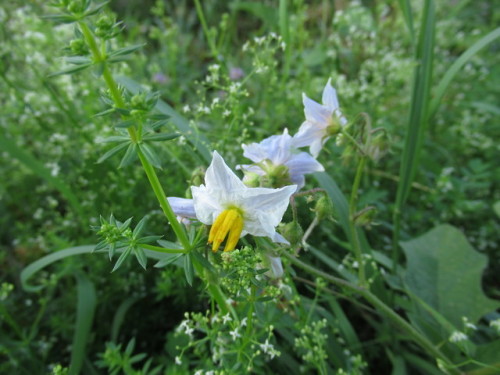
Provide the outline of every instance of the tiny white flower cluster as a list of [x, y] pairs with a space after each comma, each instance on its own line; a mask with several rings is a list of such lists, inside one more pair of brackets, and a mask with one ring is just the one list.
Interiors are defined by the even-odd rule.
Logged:
[[450, 335], [449, 340], [449, 341], [453, 343], [457, 343], [462, 342], [468, 340], [468, 336], [464, 333], [459, 331], [455, 331]]

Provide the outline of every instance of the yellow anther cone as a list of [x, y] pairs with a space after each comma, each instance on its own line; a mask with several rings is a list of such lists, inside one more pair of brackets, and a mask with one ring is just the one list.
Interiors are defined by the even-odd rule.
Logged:
[[233, 208], [224, 210], [216, 219], [209, 234], [208, 243], [212, 243], [212, 250], [216, 252], [226, 237], [228, 237], [224, 251], [230, 251], [234, 250], [243, 229], [243, 218], [238, 209]]

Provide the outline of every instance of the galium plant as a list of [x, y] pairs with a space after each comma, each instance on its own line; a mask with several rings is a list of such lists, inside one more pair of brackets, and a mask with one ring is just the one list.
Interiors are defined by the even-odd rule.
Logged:
[[[496, 315], [478, 320], [499, 305], [479, 291], [478, 274], [485, 260], [470, 249], [466, 240], [451, 227], [438, 227], [424, 236], [400, 242], [402, 208], [408, 192], [399, 192], [395, 210], [392, 258], [380, 251], [374, 221], [376, 209], [365, 193], [368, 169], [382, 161], [389, 145], [388, 132], [379, 116], [347, 111], [339, 105], [356, 100], [356, 85], [335, 72], [324, 74], [321, 104], [312, 99], [318, 95], [303, 87], [302, 105], [297, 91], [295, 113], [305, 112], [301, 119], [264, 126], [271, 94], [264, 92], [258, 101], [251, 98], [252, 82], [261, 80], [274, 88], [297, 84], [303, 66], [292, 72], [292, 54], [307, 40], [291, 31], [302, 19], [288, 15], [292, 5], [282, 0], [279, 8], [280, 32], [252, 38], [242, 46], [242, 52], [252, 54], [251, 67], [239, 68], [220, 57], [230, 25], [227, 14], [217, 29], [209, 29], [202, 4], [196, 0], [196, 12], [215, 63], [210, 64], [199, 104], [178, 104], [188, 121], [161, 100], [168, 88], [154, 93], [117, 73], [144, 45], [121, 46], [124, 26], [103, 4], [84, 0], [59, 0], [54, 3], [59, 12], [45, 18], [71, 27], [74, 37], [65, 49], [67, 67], [51, 75], [78, 81], [81, 74], [92, 74], [102, 91], [95, 120], [101, 156], [93, 159], [106, 168], [119, 156], [117, 176], [132, 171], [134, 179], [147, 180], [161, 212], [144, 213], [142, 219], [119, 219], [109, 211], [91, 226], [100, 238], [96, 246], [67, 249], [42, 259], [23, 271], [23, 284], [36, 271], [58, 258], [87, 252], [106, 253], [113, 263], [110, 279], [125, 272], [131, 280], [135, 266], [128, 263], [132, 255], [148, 275], [158, 274], [156, 289], [172, 296], [181, 272], [190, 288], [183, 299], [196, 294], [201, 303], [185, 312], [175, 332], [169, 332], [164, 347], [147, 352], [136, 347], [137, 337], [119, 343], [118, 329], [128, 309], [142, 297], [122, 302], [114, 315], [112, 338], [94, 365], [111, 373], [178, 373], [217, 374], [315, 371], [322, 374], [365, 373], [378, 370], [370, 362], [369, 340], [382, 341], [386, 358], [395, 367], [437, 373], [493, 373], [499, 366], [490, 356], [498, 330]], [[95, 290], [82, 267], [74, 271], [80, 298], [69, 373], [94, 369], [84, 358], [96, 303]], [[456, 248], [468, 260], [458, 274], [471, 275], [465, 283], [444, 266], [434, 288], [421, 273], [447, 263], [446, 249]], [[344, 24], [357, 30], [359, 19], [372, 19], [371, 13], [357, 3], [334, 18], [334, 26]], [[164, 182], [176, 163], [190, 175], [185, 159], [197, 164], [189, 182], [176, 191]], [[419, 51], [432, 41], [433, 1], [428, 0], [423, 11]], [[466, 298], [475, 295], [477, 304], [458, 303], [440, 292], [442, 280], [453, 280]], [[25, 344], [36, 334], [36, 324], [26, 336], [9, 313], [9, 308], [2, 305], [1, 316]], [[360, 33], [333, 41], [339, 52], [359, 37], [372, 45], [377, 39], [361, 26]], [[369, 86], [370, 64], [353, 65], [350, 74], [364, 77], [361, 86]], [[426, 82], [430, 61], [415, 69], [415, 82]], [[217, 128], [217, 119], [224, 119], [226, 133], [217, 140], [209, 130]], [[417, 106], [426, 91], [416, 84], [412, 105]], [[340, 189], [332, 177], [336, 172], [349, 174]], [[10, 299], [12, 284], [2, 284], [1, 300]], [[415, 127], [423, 121], [414, 107], [410, 121]], [[153, 13], [160, 18], [166, 4], [158, 1]], [[414, 178], [402, 170], [400, 187]], [[157, 328], [167, 312], [160, 312], [161, 318], [147, 322]], [[155, 76], [155, 85], [167, 84], [168, 77]], [[358, 108], [371, 114], [360, 94]], [[404, 250], [409, 264], [400, 264], [400, 247]], [[409, 139], [408, 154], [420, 147]], [[242, 179], [229, 167], [234, 165], [245, 174]], [[53, 365], [52, 373], [65, 373], [61, 365]], [[154, 27], [155, 39], [161, 42], [161, 30]], [[376, 47], [355, 53], [377, 54]], [[148, 258], [156, 261], [154, 270], [148, 269]], [[350, 318], [342, 299], [358, 319]], [[306, 204], [314, 204], [312, 221]], [[44, 286], [53, 293], [55, 281]], [[175, 75], [174, 66], [164, 71]], [[168, 49], [175, 52], [174, 43], [170, 42]], [[296, 90], [285, 90], [291, 98]], [[320, 58], [332, 59], [335, 53]], [[471, 264], [479, 265], [470, 273]], [[350, 190], [348, 198], [341, 191]], [[407, 20], [412, 18], [406, 7]]]

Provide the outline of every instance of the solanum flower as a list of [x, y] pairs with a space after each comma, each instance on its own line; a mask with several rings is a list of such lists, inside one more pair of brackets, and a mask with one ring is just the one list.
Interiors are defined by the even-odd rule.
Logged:
[[288, 133], [286, 128], [282, 135], [275, 135], [265, 139], [259, 143], [243, 144], [244, 156], [257, 164], [250, 165], [242, 165], [238, 167], [247, 173], [244, 180], [248, 180], [248, 176], [253, 173], [259, 176], [265, 176], [268, 180], [270, 186], [283, 186], [292, 183], [297, 185], [299, 189], [303, 187], [305, 182], [305, 174], [316, 172], [324, 170], [323, 166], [308, 153], [299, 151], [295, 145], [294, 140]]
[[268, 237], [276, 242], [287, 242], [275, 230], [276, 226], [280, 223], [289, 203], [289, 198], [296, 190], [296, 185], [286, 186], [280, 189], [258, 188], [249, 188], [233, 173], [218, 153], [214, 150], [212, 162], [206, 171], [205, 180], [205, 185], [191, 187], [194, 209], [198, 220], [207, 225], [212, 225], [209, 235], [208, 241], [211, 245], [214, 252], [218, 250], [222, 242], [226, 240], [224, 251], [234, 250], [239, 238], [247, 234]]
[[303, 94], [304, 111], [306, 119], [302, 124], [298, 132], [294, 137], [294, 142], [297, 147], [309, 146], [311, 154], [316, 158], [324, 144], [330, 137], [339, 133], [342, 126], [347, 125], [347, 120], [342, 114], [339, 108], [339, 104], [336, 91], [331, 84], [331, 79], [329, 79], [323, 91], [322, 100], [322, 105], [316, 102]]

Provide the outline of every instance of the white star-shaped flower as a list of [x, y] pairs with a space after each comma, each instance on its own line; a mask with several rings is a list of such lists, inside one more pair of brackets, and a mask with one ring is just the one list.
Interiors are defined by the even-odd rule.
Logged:
[[234, 249], [240, 237], [249, 234], [256, 236], [270, 237], [275, 242], [287, 242], [275, 230], [276, 226], [280, 223], [289, 203], [289, 198], [296, 190], [296, 185], [286, 186], [280, 189], [258, 188], [249, 188], [233, 173], [218, 153], [214, 150], [212, 162], [208, 168], [205, 177], [205, 185], [191, 187], [193, 198], [194, 209], [198, 220], [207, 225], [212, 225], [207, 242], [212, 243], [212, 250], [217, 251], [221, 243], [227, 238], [224, 251], [230, 251]]
[[309, 146], [311, 155], [317, 157], [322, 147], [329, 137], [338, 133], [341, 127], [346, 125], [347, 121], [340, 110], [336, 91], [331, 84], [330, 78], [323, 91], [322, 100], [322, 105], [316, 102], [303, 94], [304, 111], [306, 120], [299, 129], [298, 133], [294, 136], [294, 140], [296, 147], [300, 147]]
[[286, 184], [292, 183], [297, 185], [299, 189], [304, 186], [305, 180], [305, 174], [321, 171], [324, 171], [323, 166], [309, 154], [305, 152], [300, 152], [295, 145], [294, 138], [288, 134], [288, 130], [286, 128], [282, 135], [275, 135], [265, 139], [259, 143], [243, 144], [244, 156], [257, 164], [251, 165], [242, 165], [238, 167], [247, 172], [254, 173], [261, 176], [267, 176], [272, 182], [282, 186]]

